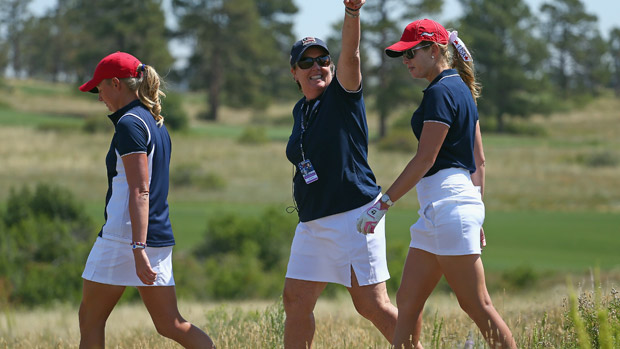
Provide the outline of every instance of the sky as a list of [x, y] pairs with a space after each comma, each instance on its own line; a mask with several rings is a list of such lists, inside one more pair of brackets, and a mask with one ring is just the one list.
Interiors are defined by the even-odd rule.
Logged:
[[[326, 38], [331, 32], [331, 25], [344, 17], [343, 3], [339, 0], [293, 0], [300, 10], [297, 16], [295, 31], [299, 39], [306, 36], [315, 36], [321, 38]], [[616, 27], [620, 28], [620, 0], [581, 0], [585, 4], [586, 12], [597, 15], [601, 33], [606, 39], [611, 28]], [[437, 17], [431, 18], [440, 22], [453, 19], [459, 17], [459, 12], [461, 8], [457, 0], [445, 0], [444, 5], [444, 13]], [[544, 0], [525, 0], [533, 13], [538, 13], [539, 6], [547, 1]], [[420, 18], [412, 18], [411, 21], [413, 21]], [[369, 2], [374, 0], [365, 0]], [[361, 14], [363, 17], [363, 8]]]
[[[342, 19], [344, 15], [343, 4], [341, 0], [293, 0], [299, 9], [295, 23], [294, 32], [298, 39], [307, 36], [314, 36], [325, 39], [332, 32], [331, 28], [332, 24]], [[620, 0], [582, 0], [588, 13], [598, 16], [599, 29], [605, 39], [610, 31], [614, 26], [620, 28]], [[439, 22], [450, 20], [458, 17], [461, 10], [458, 0], [445, 0], [443, 14], [433, 18]], [[41, 14], [48, 8], [55, 4], [57, 0], [32, 0], [31, 7], [36, 14]], [[546, 0], [525, 0], [534, 14], [538, 13], [539, 6]], [[172, 51], [179, 59], [187, 55], [188, 51], [182, 48], [178, 48]], [[165, 4], [170, 0], [164, 0]], [[411, 21], [418, 19], [413, 17]]]

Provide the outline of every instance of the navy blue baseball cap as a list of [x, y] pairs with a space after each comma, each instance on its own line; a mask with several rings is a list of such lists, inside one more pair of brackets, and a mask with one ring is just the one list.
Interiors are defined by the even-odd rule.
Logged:
[[312, 37], [305, 37], [294, 44], [291, 50], [290, 59], [290, 64], [292, 68], [299, 60], [307, 49], [314, 46], [318, 46], [323, 48], [329, 55], [329, 51], [325, 42], [318, 38]]

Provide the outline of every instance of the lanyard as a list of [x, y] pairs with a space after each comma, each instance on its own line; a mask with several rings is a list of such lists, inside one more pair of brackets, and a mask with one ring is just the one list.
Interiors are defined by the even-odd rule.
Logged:
[[302, 107], [301, 124], [300, 147], [303, 161], [306, 160], [304, 151], [303, 146], [303, 137], [306, 130], [307, 125], [312, 117], [312, 115], [316, 115], [318, 112], [318, 105], [320, 104], [320, 100], [318, 100], [313, 103], [312, 108], [310, 108], [310, 103], [304, 101], [304, 105]]

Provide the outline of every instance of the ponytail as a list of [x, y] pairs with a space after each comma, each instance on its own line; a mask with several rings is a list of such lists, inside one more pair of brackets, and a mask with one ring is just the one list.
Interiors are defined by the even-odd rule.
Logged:
[[462, 79], [471, 91], [475, 103], [480, 96], [482, 87], [476, 80], [473, 58], [472, 58], [470, 53], [463, 41], [458, 36], [458, 31], [453, 31], [449, 33], [449, 42], [452, 44], [453, 52], [451, 52], [451, 60], [449, 60], [451, 67], [457, 70]]
[[477, 99], [481, 96], [481, 92], [482, 86], [476, 80], [474, 65], [473, 61], [467, 61], [467, 62], [462, 59], [461, 55], [456, 52], [452, 52], [452, 60], [451, 67], [457, 70], [460, 76], [470, 90], [472, 94], [473, 99], [477, 104]]
[[164, 92], [159, 89], [163, 81], [153, 67], [141, 63], [138, 67], [139, 74], [137, 78], [129, 78], [123, 79], [130, 89], [138, 92], [138, 96], [140, 100], [148, 109], [156, 121], [159, 127], [163, 126], [164, 118], [161, 114], [161, 98], [166, 96]]

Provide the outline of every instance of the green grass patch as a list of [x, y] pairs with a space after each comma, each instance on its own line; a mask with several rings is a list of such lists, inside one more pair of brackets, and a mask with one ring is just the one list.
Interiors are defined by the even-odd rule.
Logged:
[[42, 113], [34, 113], [18, 111], [10, 109], [0, 109], [0, 125], [5, 126], [16, 126], [38, 128], [45, 128], [51, 125], [63, 128], [79, 128], [84, 124], [84, 120], [79, 118], [67, 116], [46, 114]]
[[[620, 260], [618, 256], [618, 226], [620, 226], [620, 215], [611, 213], [591, 212], [525, 212], [521, 211], [501, 212], [487, 211], [484, 227], [488, 245], [482, 252], [485, 268], [490, 271], [499, 271], [527, 266], [537, 271], [579, 272], [598, 266], [605, 271], [620, 267]], [[395, 208], [388, 213], [386, 226], [388, 244], [398, 243], [408, 247], [410, 239], [409, 228], [418, 218], [417, 212]]]
[[[218, 138], [222, 138], [239, 139], [244, 132], [247, 126], [243, 125], [237, 125], [214, 123], [203, 123], [192, 128], [191, 134], [199, 136], [204, 136]], [[288, 140], [291, 132], [291, 127], [276, 127], [270, 126], [265, 129], [267, 137], [271, 140], [278, 141], [283, 141]]]

